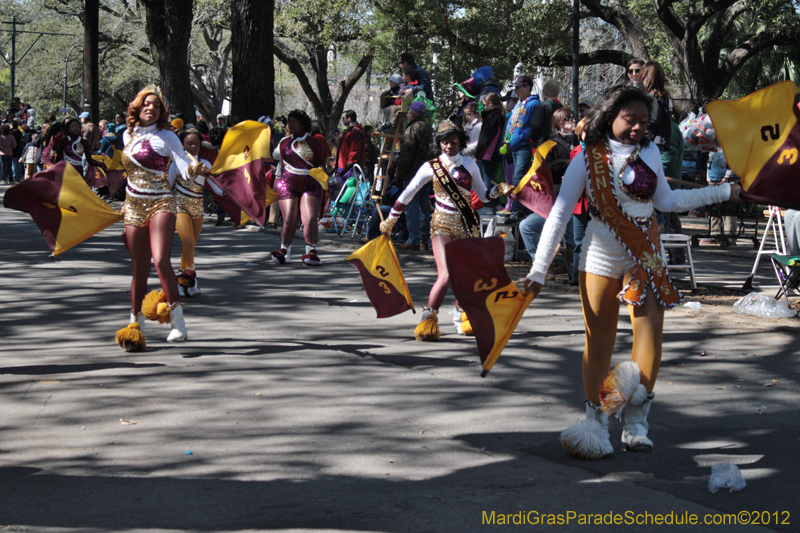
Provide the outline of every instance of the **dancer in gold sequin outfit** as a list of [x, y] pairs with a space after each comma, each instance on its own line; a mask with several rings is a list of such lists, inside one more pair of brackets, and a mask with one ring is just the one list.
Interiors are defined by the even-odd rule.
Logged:
[[[186, 155], [177, 137], [169, 128], [169, 112], [156, 89], [144, 88], [128, 106], [127, 128], [123, 137], [125, 148], [121, 159], [128, 175], [125, 204], [122, 209], [125, 226], [124, 239], [131, 258], [132, 268], [131, 301], [131, 325], [141, 329], [143, 322], [141, 313], [150, 271], [151, 257], [156, 267], [168, 309], [168, 319], [172, 328], [166, 340], [170, 341], [186, 340], [187, 332], [178, 294], [177, 280], [170, 263], [170, 252], [175, 229], [176, 204], [168, 174], [170, 164], [174, 163], [184, 178], [192, 180], [199, 172], [207, 176], [209, 170], [198, 162], [192, 162]], [[166, 309], [159, 304], [159, 321], [166, 321]]]
[[[202, 229], [204, 213], [203, 208], [203, 186], [206, 178], [200, 174], [195, 180], [186, 179], [181, 175], [177, 165], [172, 164], [169, 171], [169, 181], [174, 183], [173, 190], [177, 207], [176, 228], [181, 241], [181, 252], [180, 269], [178, 273], [178, 288], [180, 296], [195, 296], [201, 293], [197, 279], [194, 251], [198, 239]], [[201, 135], [197, 129], [179, 130], [178, 135], [186, 153], [210, 169], [211, 165], [208, 161], [198, 158], [202, 141]], [[224, 195], [223, 191], [213, 183], [209, 181], [211, 188], [219, 195]]]
[[[439, 335], [438, 325], [430, 334], [419, 334], [420, 326], [424, 325], [432, 326], [438, 323], [438, 310], [443, 302], [450, 284], [445, 254], [445, 246], [455, 240], [481, 236], [471, 234], [453, 200], [434, 176], [432, 164], [435, 160], [422, 165], [405, 190], [400, 194], [387, 219], [381, 223], [381, 231], [390, 235], [394, 225], [407, 204], [427, 182], [433, 181], [433, 187], [436, 203], [431, 223], [432, 247], [438, 273], [438, 277], [430, 292], [427, 306], [423, 307], [422, 320], [415, 335], [418, 340], [437, 340]], [[464, 158], [459, 152], [466, 146], [467, 136], [461, 128], [450, 122], [445, 122], [439, 126], [435, 138], [435, 142], [441, 152], [438, 158], [455, 183], [461, 195], [469, 201], [471, 195], [469, 191], [474, 190], [479, 199], [485, 202], [508, 193], [513, 187], [504, 183], [495, 185], [491, 190], [487, 191], [478, 166], [472, 158]], [[458, 333], [462, 333], [462, 313], [457, 303], [454, 315], [454, 324]]]

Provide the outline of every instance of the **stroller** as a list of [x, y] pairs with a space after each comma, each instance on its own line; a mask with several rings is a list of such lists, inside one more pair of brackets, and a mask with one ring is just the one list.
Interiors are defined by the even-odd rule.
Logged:
[[344, 184], [337, 197], [331, 204], [328, 214], [333, 228], [340, 237], [346, 233], [351, 231], [351, 238], [357, 234], [365, 233], [368, 216], [373, 206], [370, 194], [370, 186], [360, 165], [354, 165], [350, 176]]

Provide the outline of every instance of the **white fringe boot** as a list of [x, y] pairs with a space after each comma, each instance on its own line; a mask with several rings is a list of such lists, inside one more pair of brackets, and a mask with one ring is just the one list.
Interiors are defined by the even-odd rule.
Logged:
[[624, 425], [621, 439], [623, 444], [623, 449], [629, 451], [649, 453], [653, 448], [653, 443], [647, 436], [649, 426], [647, 419], [654, 395], [650, 394], [645, 402], [639, 405], [628, 405], [625, 409], [623, 416]]
[[593, 460], [613, 457], [614, 449], [610, 442], [608, 427], [608, 415], [602, 411], [600, 407], [595, 405], [588, 398], [586, 402], [586, 419], [571, 426], [563, 431], [560, 438], [562, 445], [569, 454], [577, 458]]

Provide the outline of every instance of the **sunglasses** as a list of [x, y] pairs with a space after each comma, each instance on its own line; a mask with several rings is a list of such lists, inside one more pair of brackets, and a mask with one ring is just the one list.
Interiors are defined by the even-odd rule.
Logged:
[[629, 68], [628, 73], [634, 73], [638, 74], [639, 73], [641, 69], [630, 69]]

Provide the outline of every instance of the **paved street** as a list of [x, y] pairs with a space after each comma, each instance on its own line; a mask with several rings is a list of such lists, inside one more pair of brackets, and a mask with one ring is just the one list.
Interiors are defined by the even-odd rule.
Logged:
[[[147, 323], [147, 352], [128, 355], [114, 344], [114, 334], [128, 320], [130, 269], [118, 224], [55, 259], [28, 215], [0, 208], [0, 357], [0, 532], [203, 531], [469, 532], [491, 530], [583, 532], [715, 530], [729, 532], [800, 531], [800, 510], [795, 493], [800, 467], [795, 457], [800, 447], [800, 355], [797, 348], [797, 319], [763, 319], [734, 314], [731, 298], [710, 300], [699, 310], [679, 308], [667, 313], [663, 364], [649, 421], [655, 448], [651, 454], [622, 453], [619, 442], [620, 423], [610, 425], [616, 458], [591, 462], [571, 459], [558, 444], [559, 432], [582, 417], [580, 362], [584, 336], [578, 291], [552, 282], [528, 310], [490, 376], [482, 380], [474, 339], [454, 335], [448, 311], [440, 314], [445, 334], [439, 343], [416, 343], [412, 333], [420, 314], [377, 320], [354, 268], [342, 260], [357, 246], [334, 236], [320, 246], [321, 268], [300, 265], [298, 245], [293, 263], [278, 267], [267, 259], [280, 242], [276, 232], [262, 233], [205, 223], [196, 254], [201, 296], [184, 301], [190, 340], [180, 344], [166, 344], [167, 326]], [[694, 255], [700, 284], [738, 289], [749, 274], [756, 254], [750, 242], [725, 250], [703, 244]], [[699, 516], [699, 526], [586, 525], [497, 525], [499, 515], [535, 516], [547, 513]], [[416, 306], [421, 308], [436, 274], [431, 256], [400, 255]], [[713, 463], [737, 463], [748, 481], [744, 491], [710, 493], [706, 485]], [[706, 514], [760, 511], [747, 517], [768, 525], [702, 526]], [[631, 344], [630, 322], [622, 312], [614, 362], [627, 360]], [[763, 259], [754, 283], [764, 294], [774, 295], [776, 282], [767, 258]], [[483, 525], [494, 511], [495, 526]], [[149, 286], [158, 287], [154, 271]]]

